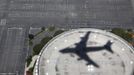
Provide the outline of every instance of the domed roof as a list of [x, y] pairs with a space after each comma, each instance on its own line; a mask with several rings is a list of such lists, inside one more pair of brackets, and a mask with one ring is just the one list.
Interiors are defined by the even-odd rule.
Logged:
[[133, 49], [126, 41], [119, 37], [111, 33], [104, 30], [95, 29], [89, 28], [84, 28], [80, 29], [76, 29], [65, 32], [59, 35], [54, 38], [48, 43], [44, 47], [41, 52], [38, 59], [37, 60], [36, 65], [34, 71], [34, 75], [131, 75], [133, 74], [134, 66], [134, 54]]

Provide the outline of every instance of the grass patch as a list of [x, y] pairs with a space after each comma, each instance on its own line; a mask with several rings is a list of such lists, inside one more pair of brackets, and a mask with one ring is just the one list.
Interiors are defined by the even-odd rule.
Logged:
[[27, 61], [27, 68], [29, 66], [32, 60], [32, 56], [29, 56], [26, 61]]
[[39, 32], [34, 35], [37, 36], [44, 31], [42, 30], [40, 31]]
[[33, 44], [32, 40], [29, 40], [29, 45], [32, 46]]
[[36, 63], [36, 60], [33, 66], [34, 67], [29, 68], [29, 70], [28, 71], [33, 75], [34, 68]]
[[45, 44], [53, 38], [51, 37], [46, 37], [42, 39], [41, 42], [33, 47], [33, 55], [38, 55], [43, 47], [44, 47]]
[[54, 28], [56, 27], [52, 26], [47, 29], [50, 31], [54, 31], [56, 29]]
[[126, 40], [126, 41], [131, 42], [133, 38], [132, 37], [132, 36], [127, 30], [119, 28], [114, 28], [114, 30], [113, 28], [111, 32], [121, 37]]

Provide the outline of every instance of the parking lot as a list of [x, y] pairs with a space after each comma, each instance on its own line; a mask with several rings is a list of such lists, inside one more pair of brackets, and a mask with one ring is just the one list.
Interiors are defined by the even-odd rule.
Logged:
[[3, 73], [13, 73], [17, 75], [17, 74], [19, 75], [23, 74], [24, 71], [22, 70], [24, 70], [25, 62], [26, 51], [24, 49], [24, 43], [25, 37], [24, 39], [25, 33], [24, 31], [26, 31], [22, 28], [8, 28], [5, 36], [7, 37], [1, 39], [4, 41], [1, 41], [1, 44], [0, 51], [1, 49], [0, 54], [0, 75]]
[[105, 28], [110, 28], [117, 27], [126, 28], [126, 24], [128, 28], [130, 28], [134, 27], [133, 24], [133, 19], [132, 4], [130, 0], [90, 0], [50, 0], [11, 0], [10, 3], [9, 7], [8, 20], [9, 21], [8, 23], [9, 25], [18, 24], [28, 25], [35, 26], [39, 26], [37, 27], [44, 26], [55, 25], [59, 27], [70, 27], [74, 28], [79, 27], [86, 27]]

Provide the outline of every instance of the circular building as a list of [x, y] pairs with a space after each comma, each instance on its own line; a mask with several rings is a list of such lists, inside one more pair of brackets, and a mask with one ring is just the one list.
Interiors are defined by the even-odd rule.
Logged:
[[35, 66], [34, 71], [34, 75], [133, 75], [134, 73], [134, 54], [132, 46], [129, 45], [126, 41], [119, 37], [111, 33], [104, 30], [95, 29], [89, 28], [83, 28], [81, 29], [76, 29], [65, 32], [57, 36], [47, 43], [44, 47], [40, 53]]

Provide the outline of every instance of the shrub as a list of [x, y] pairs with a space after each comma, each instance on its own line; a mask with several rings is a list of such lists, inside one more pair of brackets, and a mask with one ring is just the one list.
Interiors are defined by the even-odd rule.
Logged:
[[132, 42], [133, 39], [131, 34], [127, 33], [123, 33], [125, 34], [121, 37], [124, 38], [126, 41], [131, 42]]
[[44, 45], [53, 38], [51, 37], [46, 37], [41, 40], [41, 44]]
[[45, 27], [42, 27], [41, 30], [44, 31], [45, 29]]
[[30, 40], [34, 39], [34, 35], [33, 34], [29, 34], [28, 36]]
[[40, 44], [38, 44], [34, 46], [33, 49], [33, 55], [38, 55], [39, 54], [41, 50], [44, 45]]
[[133, 30], [131, 29], [127, 29], [128, 32], [133, 32]]

